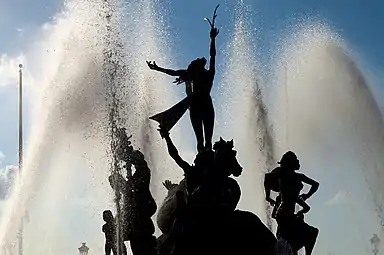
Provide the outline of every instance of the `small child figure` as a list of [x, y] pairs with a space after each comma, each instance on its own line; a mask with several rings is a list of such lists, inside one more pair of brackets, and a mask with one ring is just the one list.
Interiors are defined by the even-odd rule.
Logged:
[[118, 255], [123, 254], [121, 255], [126, 255], [127, 253], [126, 247], [122, 240], [120, 242], [121, 245], [120, 254], [118, 254], [117, 249], [117, 242], [116, 225], [115, 220], [111, 211], [110, 210], [107, 210], [103, 211], [103, 219], [106, 223], [102, 226], [102, 230], [105, 234], [105, 255], [110, 255], [112, 250], [114, 255]]
[[119, 255], [117, 254], [116, 243], [116, 228], [113, 215], [111, 211], [106, 209], [103, 213], [103, 219], [106, 223], [102, 226], [102, 230], [105, 234], [105, 255], [110, 255], [112, 250], [114, 255]]

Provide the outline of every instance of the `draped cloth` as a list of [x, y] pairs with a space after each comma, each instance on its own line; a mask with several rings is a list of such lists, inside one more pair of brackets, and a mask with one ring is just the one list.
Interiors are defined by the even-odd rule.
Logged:
[[148, 118], [157, 121], [164, 131], [165, 131], [169, 132], [173, 127], [181, 118], [185, 113], [190, 106], [190, 102], [189, 97], [186, 97], [178, 103], [170, 108], [162, 112], [157, 114], [150, 117]]

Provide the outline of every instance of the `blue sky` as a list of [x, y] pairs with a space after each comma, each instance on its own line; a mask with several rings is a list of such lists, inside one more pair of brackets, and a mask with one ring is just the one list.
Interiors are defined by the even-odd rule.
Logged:
[[[384, 53], [381, 46], [384, 40], [384, 36], [376, 30], [380, 25], [382, 21], [381, 11], [384, 7], [384, 3], [380, 1], [366, 1], [364, 2], [355, 0], [351, 1], [343, 0], [334, 1], [330, 0], [326, 1], [302, 1], [298, 0], [284, 1], [280, 0], [270, 1], [245, 1], [243, 2], [252, 6], [254, 11], [253, 18], [255, 21], [256, 29], [261, 30], [260, 37], [262, 47], [268, 49], [268, 40], [272, 34], [276, 34], [293, 23], [294, 18], [303, 17], [313, 17], [317, 16], [326, 21], [339, 33], [353, 45], [361, 53], [368, 58], [371, 63], [379, 68], [384, 66]], [[202, 30], [207, 25], [202, 22], [200, 16], [194, 17], [194, 13], [210, 16], [210, 6], [212, 10], [217, 3], [197, 0], [198, 1], [170, 1], [173, 9], [170, 20], [173, 24], [177, 24], [175, 31], [179, 32], [180, 38], [183, 38], [183, 47], [197, 53], [207, 45], [203, 40], [193, 40], [192, 38], [198, 39], [203, 35]], [[234, 1], [227, 1], [226, 7], [222, 5], [221, 14], [218, 18], [218, 24], [228, 28], [228, 21], [232, 21], [227, 12], [227, 17], [223, 17], [223, 7], [231, 11]], [[203, 10], [200, 6], [204, 6]]]
[[[302, 19], [315, 19], [324, 21], [332, 27], [334, 31], [341, 35], [362, 60], [362, 68], [369, 70], [369, 80], [374, 81], [374, 90], [382, 106], [384, 101], [384, 84], [381, 80], [384, 76], [383, 70], [384, 66], [384, 35], [380, 32], [384, 19], [382, 12], [384, 8], [384, 2], [378, 0], [364, 1], [330, 0], [322, 1], [310, 0], [306, 1], [300, 0], [261, 0], [257, 1], [243, 1], [251, 7], [250, 16], [253, 22], [260, 61], [266, 65], [270, 64], [271, 54], [274, 50], [275, 43], [280, 34], [286, 34], [292, 26]], [[0, 127], [0, 151], [5, 155], [1, 160], [0, 167], [5, 169], [7, 165], [17, 164], [17, 90], [17, 61], [31, 49], [31, 45], [40, 38], [42, 25], [50, 21], [52, 16], [62, 7], [62, 1], [56, 0], [2, 0], [0, 4], [0, 66], [0, 117], [2, 125]], [[175, 52], [176, 62], [181, 65], [175, 68], [186, 66], [191, 59], [202, 56], [208, 56], [209, 37], [208, 32], [209, 26], [202, 20], [206, 16], [210, 17], [213, 9], [217, 3], [222, 3], [216, 25], [222, 29], [218, 39], [218, 57], [223, 63], [223, 58], [219, 50], [225, 48], [233, 28], [234, 17], [232, 11], [237, 1], [229, 1], [220, 2], [196, 0], [192, 1], [180, 0], [167, 0], [165, 4], [166, 12], [170, 15], [164, 18], [169, 27], [169, 31], [174, 37], [170, 42]], [[25, 128], [27, 134], [30, 127], [28, 101], [25, 108], [27, 114]], [[331, 251], [322, 245], [315, 254], [324, 254]], [[347, 194], [338, 194], [339, 199], [344, 200]], [[354, 235], [354, 241], [359, 242], [358, 235]], [[339, 208], [335, 208], [335, 213], [342, 213]], [[323, 200], [332, 198], [321, 195]], [[223, 73], [219, 69], [217, 77]], [[27, 94], [27, 100], [33, 100]], [[369, 240], [359, 240], [364, 243]], [[333, 191], [337, 194], [337, 188]], [[317, 210], [314, 205], [313, 211]], [[33, 67], [28, 68], [33, 71]]]

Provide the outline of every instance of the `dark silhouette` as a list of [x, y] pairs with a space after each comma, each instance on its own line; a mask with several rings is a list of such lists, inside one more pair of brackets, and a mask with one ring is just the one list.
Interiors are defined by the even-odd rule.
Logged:
[[199, 193], [201, 193], [215, 191], [216, 185], [226, 183], [240, 193], [240, 189], [238, 186], [237, 182], [230, 178], [231, 181], [227, 181], [230, 175], [237, 177], [241, 174], [242, 168], [239, 164], [236, 158], [237, 153], [233, 148], [233, 140], [226, 142], [221, 138], [213, 147], [214, 151], [210, 150], [198, 153], [194, 161], [194, 165], [191, 165], [182, 159], [171, 139], [168, 132], [160, 128], [161, 135], [166, 141], [169, 154], [183, 171], [185, 178], [185, 186], [188, 193], [188, 199], [196, 199]]
[[236, 160], [236, 152], [233, 148], [233, 141], [225, 141], [221, 138], [213, 147], [214, 151], [202, 151], [196, 157], [193, 166], [186, 162], [179, 155], [167, 132], [160, 129], [161, 134], [165, 138], [170, 155], [183, 170], [186, 177], [178, 185], [167, 181], [163, 183], [169, 192], [158, 212], [157, 223], [163, 234], [159, 239], [159, 246], [160, 254], [248, 254], [249, 252], [257, 254], [274, 254], [276, 240], [273, 235], [257, 216], [249, 212], [241, 211], [236, 209], [241, 193], [240, 187], [235, 180], [228, 176], [232, 175], [236, 177], [241, 174], [242, 168]]
[[[273, 207], [272, 218], [276, 218], [277, 209], [278, 209], [281, 203], [281, 195], [278, 195], [274, 201], [270, 196], [270, 194], [271, 190], [277, 192], [281, 191], [280, 190], [280, 186], [279, 182], [280, 174], [282, 170], [285, 171], [280, 167], [278, 167], [274, 169], [269, 173], [265, 174], [264, 184], [266, 195], [266, 199]], [[297, 196], [296, 203], [302, 207], [302, 208], [303, 209], [296, 214], [300, 215], [304, 214], [310, 211], [310, 206], [303, 200], [301, 196]]]
[[[133, 205], [136, 211], [133, 215], [127, 215], [126, 218], [134, 218], [133, 223], [133, 232], [126, 236], [130, 240], [132, 252], [136, 255], [146, 255], [155, 254], [151, 247], [156, 245], [156, 239], [154, 235], [155, 229], [151, 217], [155, 214], [157, 207], [149, 189], [150, 183], [150, 170], [142, 153], [132, 154], [131, 163], [135, 166], [135, 171], [132, 177]], [[132, 207], [132, 204], [126, 203], [124, 207], [128, 212], [128, 207]]]
[[181, 169], [183, 170], [186, 182], [186, 185], [188, 193], [193, 194], [196, 190], [202, 183], [202, 182], [209, 173], [207, 172], [212, 169], [214, 160], [214, 154], [212, 150], [202, 152], [198, 153], [194, 161], [194, 165], [191, 165], [187, 162], [182, 159], [172, 141], [170, 137], [168, 132], [160, 128], [161, 135], [165, 140], [167, 144], [168, 151], [170, 155]]
[[[156, 206], [149, 190], [150, 171], [142, 153], [133, 149], [124, 129], [119, 129], [119, 136], [120, 142], [116, 148], [117, 158], [125, 163], [124, 167], [127, 171], [127, 179], [116, 171], [109, 179], [112, 187], [121, 191], [123, 199], [123, 208], [122, 225], [124, 241], [129, 240], [134, 255], [171, 255], [220, 254], [227, 255], [252, 253], [256, 254], [275, 255], [276, 238], [260, 220], [257, 216], [252, 213], [236, 209], [241, 193], [240, 188], [235, 180], [229, 177], [232, 175], [236, 177], [241, 174], [242, 168], [237, 161], [236, 152], [233, 148], [233, 141], [225, 141], [221, 138], [213, 147], [213, 151], [204, 151], [198, 154], [193, 165], [188, 164], [180, 157], [167, 132], [161, 132], [167, 143], [169, 152], [178, 165], [184, 170], [185, 177], [178, 185], [166, 180], [163, 184], [167, 189], [168, 194], [160, 208], [157, 218], [158, 225], [163, 233], [157, 240], [154, 236], [154, 226], [151, 218], [156, 210]], [[136, 171], [132, 174], [130, 170], [133, 165]]]
[[[114, 255], [119, 255], [117, 251], [117, 235], [116, 228], [117, 230], [116, 222], [111, 211], [106, 209], [103, 213], [103, 219], [106, 223], [102, 226], [102, 230], [105, 234], [105, 255], [110, 255], [112, 251]], [[122, 242], [120, 242], [121, 246], [120, 250], [120, 254], [127, 254], [126, 245]]]
[[186, 88], [187, 98], [186, 98], [171, 108], [150, 118], [159, 122], [162, 127], [168, 132], [182, 116], [189, 107], [190, 111], [190, 117], [197, 142], [197, 150], [200, 152], [205, 149], [210, 150], [212, 147], [212, 140], [214, 125], [214, 108], [210, 94], [214, 79], [215, 71], [215, 58], [216, 54], [215, 39], [219, 32], [214, 26], [218, 5], [214, 12], [212, 23], [207, 19], [209, 22], [211, 27], [210, 34], [211, 41], [210, 46], [210, 61], [208, 70], [204, 69], [207, 61], [204, 57], [193, 60], [189, 65], [187, 69], [177, 70], [172, 70], [159, 67], [155, 61], [146, 61], [150, 69], [162, 72], [172, 76], [178, 76], [178, 78], [173, 82], [177, 84], [186, 83]]
[[[276, 219], [278, 224], [278, 231], [277, 236], [287, 241], [297, 255], [297, 251], [304, 246], [307, 254], [311, 254], [315, 244], [318, 233], [318, 229], [311, 226], [304, 222], [304, 213], [308, 212], [310, 207], [304, 202], [316, 192], [319, 186], [319, 183], [303, 174], [294, 172], [300, 169], [300, 164], [296, 155], [293, 152], [289, 151], [283, 155], [283, 156], [279, 163], [280, 167], [276, 168], [270, 173], [266, 175], [264, 183], [266, 194], [266, 200], [275, 206], [273, 215]], [[299, 195], [303, 187], [303, 182], [311, 185], [310, 191], [306, 194]], [[270, 198], [270, 191], [272, 190], [279, 192], [279, 195], [275, 201]], [[295, 208], [296, 202], [304, 208], [297, 213], [295, 215]]]
[[[109, 178], [110, 183], [115, 192], [117, 198], [122, 198], [122, 211], [115, 216], [121, 221], [122, 241], [130, 241], [133, 255], [212, 255], [255, 254], [276, 255], [276, 238], [254, 213], [236, 209], [241, 196], [240, 186], [234, 178], [241, 175], [242, 168], [238, 161], [233, 141], [226, 141], [221, 138], [212, 147], [212, 139], [214, 124], [214, 110], [210, 94], [215, 74], [215, 39], [220, 31], [214, 26], [218, 5], [214, 12], [212, 21], [206, 18], [211, 27], [210, 34], [211, 40], [209, 69], [205, 70], [206, 58], [199, 58], [191, 62], [186, 70], [172, 70], [161, 68], [154, 62], [147, 62], [149, 68], [174, 76], [178, 76], [174, 83], [185, 83], [187, 97], [169, 109], [150, 118], [160, 123], [160, 135], [165, 139], [170, 156], [183, 171], [185, 177], [177, 184], [166, 180], [163, 184], [168, 192], [157, 213], [157, 223], [162, 234], [156, 241], [154, 234], [154, 225], [151, 217], [155, 214], [157, 207], [149, 188], [151, 175], [149, 167], [142, 153], [134, 149], [124, 128], [113, 128], [112, 147], [114, 163], [113, 173]], [[190, 108], [190, 117], [197, 141], [197, 154], [192, 165], [183, 160], [168, 133], [182, 116]], [[288, 231], [292, 226], [302, 229], [303, 224], [288, 225], [287, 214], [284, 208], [288, 207], [290, 200], [287, 175], [276, 171], [277, 186], [270, 189], [280, 192], [279, 203], [270, 202], [276, 204], [276, 214], [279, 225], [279, 236], [296, 237], [287, 239], [292, 245], [309, 247], [310, 239], [300, 238]], [[116, 243], [116, 224], [111, 213], [107, 213], [108, 222], [103, 227], [110, 249], [115, 253], [112, 243]], [[293, 202], [305, 205], [305, 196], [300, 201], [297, 194]], [[273, 180], [265, 183], [273, 186]], [[118, 209], [120, 200], [116, 199]], [[301, 231], [300, 234], [309, 232]]]
[[162, 184], [167, 190], [168, 192], [166, 197], [162, 203], [159, 209], [159, 213], [157, 215], [157, 224], [160, 230], [165, 234], [169, 234], [173, 226], [174, 221], [176, 218], [178, 213], [177, 208], [181, 208], [184, 203], [184, 199], [182, 199], [183, 194], [179, 184], [171, 183], [168, 179]]
[[[134, 150], [124, 128], [119, 128], [115, 130], [117, 142], [116, 150], [117, 158], [122, 164], [127, 174], [126, 180], [121, 174], [116, 172], [109, 177], [110, 185], [114, 190], [119, 189], [123, 196], [122, 221], [122, 237], [124, 241], [130, 241], [132, 252], [136, 255], [148, 255], [155, 254], [153, 249], [156, 245], [156, 239], [154, 235], [155, 228], [151, 218], [156, 211], [157, 207], [155, 202], [149, 189], [150, 181], [150, 170], [145, 159], [143, 154], [139, 150]], [[132, 165], [136, 169], [132, 175]]]

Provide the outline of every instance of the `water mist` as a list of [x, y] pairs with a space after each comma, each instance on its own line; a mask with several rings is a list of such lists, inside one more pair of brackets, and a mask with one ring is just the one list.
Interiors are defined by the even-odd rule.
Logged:
[[[278, 147], [281, 154], [285, 148], [285, 138], [289, 136], [289, 148], [298, 154], [304, 173], [320, 182], [320, 190], [308, 203], [315, 205], [307, 217], [309, 223], [319, 227], [321, 232], [317, 246], [327, 246], [331, 243], [343, 253], [361, 254], [366, 251], [354, 245], [360, 244], [367, 248], [366, 239], [374, 233], [381, 232], [383, 221], [383, 202], [384, 160], [382, 156], [384, 149], [384, 132], [383, 118], [366, 80], [344, 43], [327, 26], [320, 24], [306, 24], [295, 31], [284, 44], [277, 66], [276, 74], [277, 80], [278, 110], [274, 117], [277, 124], [276, 129]], [[337, 200], [328, 201], [335, 193], [346, 194]], [[341, 204], [342, 216], [335, 208], [331, 209], [335, 203]]]
[[[158, 72], [149, 69], [145, 61], [156, 61], [158, 65], [170, 68], [175, 68], [172, 62], [172, 55], [167, 49], [171, 48], [169, 41], [169, 35], [166, 29], [164, 18], [166, 10], [162, 9], [160, 4], [151, 0], [142, 0], [140, 1], [133, 1], [126, 3], [121, 7], [120, 12], [122, 23], [120, 24], [125, 41], [124, 45], [128, 52], [126, 61], [131, 73], [126, 79], [124, 85], [124, 92], [119, 99], [122, 104], [122, 110], [126, 125], [129, 126], [128, 132], [133, 133], [133, 144], [144, 152], [152, 172], [152, 177], [151, 188], [156, 201], [160, 201], [166, 196], [166, 191], [161, 184], [164, 180], [169, 179], [174, 182], [179, 181], [182, 176], [182, 172], [169, 156], [167, 150], [165, 142], [162, 140], [158, 132], [158, 123], [148, 119], [149, 116], [164, 110], [178, 102], [176, 90], [178, 88], [172, 85], [172, 78]], [[189, 147], [182, 139], [179, 127], [175, 126], [172, 130], [171, 135], [177, 147], [184, 146]], [[123, 105], [132, 97], [136, 99], [129, 104]]]
[[[243, 173], [239, 179], [239, 183], [242, 188], [242, 196], [238, 207], [255, 213], [271, 228], [272, 224], [268, 211], [269, 209], [265, 202], [265, 198], [263, 186], [264, 173], [272, 168], [274, 153], [274, 146], [268, 118], [263, 100], [261, 87], [260, 72], [258, 68], [258, 64], [255, 60], [256, 53], [254, 49], [255, 42], [252, 38], [252, 23], [247, 16], [247, 7], [242, 3], [235, 9], [236, 21], [232, 38], [227, 48], [226, 57], [228, 61], [220, 89], [221, 96], [219, 97], [220, 105], [215, 106], [219, 109], [219, 116], [216, 127], [216, 134], [219, 134], [226, 139], [234, 139], [234, 144], [235, 148], [238, 152], [239, 161], [243, 167]], [[247, 22], [251, 26], [245, 26]]]
[[[98, 224], [99, 220], [94, 216], [95, 210], [99, 210], [109, 202], [107, 186], [102, 184], [107, 176], [105, 171], [108, 164], [104, 163], [106, 146], [104, 142], [105, 124], [107, 120], [104, 87], [100, 77], [102, 62], [102, 46], [98, 43], [105, 27], [99, 23], [100, 6], [93, 3], [84, 1], [79, 3], [73, 1], [67, 3], [63, 12], [56, 17], [53, 23], [45, 28], [50, 33], [43, 44], [45, 48], [37, 50], [44, 51], [41, 62], [49, 64], [42, 76], [42, 91], [38, 111], [35, 115], [24, 162], [22, 178], [7, 206], [2, 220], [1, 231], [1, 241], [5, 242], [15, 237], [20, 221], [28, 210], [32, 221], [25, 226], [25, 249], [38, 253], [39, 248], [48, 251], [62, 250], [62, 240], [69, 240], [70, 231], [66, 231], [66, 221], [70, 221], [69, 213], [75, 206], [77, 197], [85, 205], [90, 203], [94, 206], [77, 211], [88, 215], [89, 221], [85, 220], [84, 225]], [[86, 164], [87, 160], [93, 164], [92, 168]], [[81, 217], [76, 218], [82, 222]], [[84, 234], [80, 230], [79, 235]]]
[[[40, 100], [41, 104], [35, 115], [23, 169], [22, 181], [17, 187], [5, 210], [0, 229], [0, 239], [3, 244], [14, 241], [20, 221], [28, 210], [31, 220], [25, 228], [25, 249], [33, 253], [71, 253], [74, 248], [67, 243], [75, 245], [81, 240], [86, 239], [88, 244], [96, 251], [102, 252], [101, 214], [104, 209], [114, 209], [112, 191], [108, 182], [110, 155], [109, 123], [110, 91], [106, 81], [105, 50], [112, 46], [105, 40], [108, 33], [103, 2], [71, 0], [67, 2], [63, 11], [57, 15], [52, 24], [46, 26], [48, 35], [46, 40], [40, 44], [44, 53], [40, 62], [49, 64], [40, 80], [44, 84]], [[156, 126], [147, 121], [149, 114], [157, 112], [173, 104], [171, 88], [160, 75], [150, 71], [146, 65], [145, 60], [154, 59], [163, 64], [169, 64], [163, 49], [166, 36], [162, 34], [161, 15], [156, 15], [151, 1], [143, 1], [122, 6], [115, 2], [115, 18], [114, 23], [116, 36], [129, 39], [122, 45], [113, 45], [112, 47], [121, 47], [124, 54], [120, 62], [128, 71], [118, 79], [121, 86], [117, 94], [119, 101], [119, 124], [125, 126], [133, 136], [133, 145], [142, 149], [155, 173], [152, 183], [160, 183], [165, 179], [178, 177], [172, 167], [167, 167], [167, 154], [160, 137], [156, 132]], [[154, 195], [161, 200], [166, 193], [160, 184]], [[146, 20], [134, 23], [145, 15]]]

